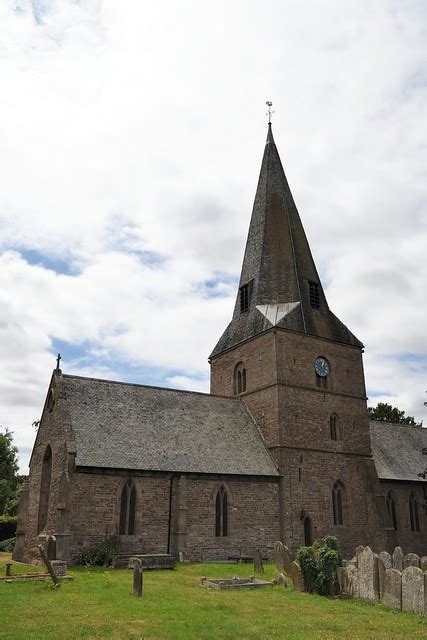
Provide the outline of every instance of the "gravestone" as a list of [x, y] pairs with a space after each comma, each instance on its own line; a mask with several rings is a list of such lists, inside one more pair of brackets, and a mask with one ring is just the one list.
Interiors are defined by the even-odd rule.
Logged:
[[284, 547], [283, 543], [280, 541], [276, 541], [274, 544], [274, 552], [275, 564], [277, 569], [279, 573], [283, 573], [285, 570]]
[[288, 582], [284, 574], [283, 573], [279, 573], [277, 580], [277, 583], [281, 586], [285, 587], [286, 589], [288, 586]]
[[360, 593], [359, 582], [359, 570], [355, 564], [350, 564], [347, 568], [348, 590], [348, 595], [354, 598], [358, 598]]
[[134, 558], [133, 575], [133, 596], [141, 597], [143, 593], [143, 572], [142, 563], [140, 559]]
[[413, 553], [409, 553], [404, 556], [403, 563], [403, 568], [405, 569], [410, 566], [420, 567], [420, 558], [417, 554]]
[[381, 556], [381, 553], [378, 558], [378, 581], [379, 595], [379, 599], [382, 601], [385, 585], [385, 583], [386, 571], [388, 567], [386, 567], [384, 561]]
[[290, 575], [294, 591], [304, 591], [303, 580], [301, 570], [299, 566], [296, 562], [292, 562], [290, 569]]
[[382, 596], [382, 603], [387, 606], [401, 611], [402, 603], [402, 573], [396, 569], [390, 568], [392, 569], [386, 569], [384, 584], [384, 588]]
[[427, 572], [427, 556], [422, 556], [420, 560], [420, 567], [423, 572]]
[[368, 602], [379, 602], [378, 571], [378, 557], [369, 547], [365, 547], [363, 551], [358, 556], [358, 579], [359, 597]]
[[258, 549], [254, 547], [253, 550], [253, 554], [254, 572], [257, 573], [263, 573], [264, 571], [263, 563], [261, 555]]
[[383, 551], [379, 553], [379, 558], [381, 558], [383, 562], [386, 569], [393, 568], [392, 556], [386, 551]]
[[393, 568], [399, 570], [399, 571], [403, 571], [403, 554], [402, 550], [400, 546], [399, 546], [394, 549], [394, 550], [392, 558], [393, 562]]
[[360, 554], [364, 551], [365, 547], [362, 545], [360, 545], [356, 547], [355, 556], [356, 562], [356, 566], [358, 566], [358, 562]]
[[287, 546], [283, 544], [284, 562], [284, 568], [286, 573], [290, 575], [290, 571], [293, 561], [292, 556]]
[[338, 580], [340, 592], [343, 595], [350, 595], [350, 588], [349, 573], [348, 566], [342, 566], [337, 569]]
[[52, 559], [51, 564], [58, 579], [62, 578], [66, 575], [67, 567], [67, 562], [65, 561], [57, 560], [53, 560]]
[[424, 575], [419, 567], [409, 566], [402, 572], [402, 610], [407, 611], [411, 611], [420, 614], [424, 613], [425, 602], [424, 581]]

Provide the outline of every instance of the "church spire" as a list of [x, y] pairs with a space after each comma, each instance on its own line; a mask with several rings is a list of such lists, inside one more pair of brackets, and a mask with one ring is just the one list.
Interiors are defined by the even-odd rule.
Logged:
[[274, 326], [361, 347], [364, 346], [329, 309], [297, 208], [287, 181], [273, 136], [271, 118], [269, 118], [267, 137], [249, 230], [241, 274], [238, 294], [232, 320], [213, 351], [212, 357], [233, 346]]

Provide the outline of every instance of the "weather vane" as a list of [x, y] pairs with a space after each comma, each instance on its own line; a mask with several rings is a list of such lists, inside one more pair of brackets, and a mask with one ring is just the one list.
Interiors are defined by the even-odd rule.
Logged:
[[271, 118], [274, 113], [275, 113], [271, 108], [273, 104], [271, 101], [267, 101], [266, 104], [268, 107], [268, 111], [266, 114], [269, 118], [268, 123], [271, 124]]

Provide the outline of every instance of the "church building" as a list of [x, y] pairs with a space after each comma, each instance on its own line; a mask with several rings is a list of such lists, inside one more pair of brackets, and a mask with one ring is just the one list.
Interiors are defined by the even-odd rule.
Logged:
[[69, 375], [56, 368], [50, 382], [30, 463], [30, 476], [22, 494], [14, 559], [36, 561], [38, 544], [50, 534], [55, 535], [57, 558], [77, 562], [81, 549], [117, 534], [124, 554], [184, 554], [190, 560], [224, 560], [251, 555], [254, 546], [269, 558], [275, 541], [282, 540], [292, 551], [325, 535], [336, 535], [343, 556], [352, 556], [357, 545], [369, 545], [377, 552], [400, 545], [405, 552], [427, 555], [427, 495], [426, 466], [427, 429], [369, 421], [362, 356], [362, 343], [330, 310], [269, 125], [233, 316], [210, 356], [212, 393], [206, 394]]

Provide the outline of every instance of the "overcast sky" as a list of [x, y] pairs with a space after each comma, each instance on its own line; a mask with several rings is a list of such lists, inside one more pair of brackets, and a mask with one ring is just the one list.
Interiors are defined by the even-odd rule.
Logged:
[[359, 0], [202, 1], [2, 0], [0, 6], [1, 141], [0, 226], [0, 424], [13, 430], [24, 473], [35, 435], [30, 423], [39, 418], [57, 352], [61, 351], [63, 372], [199, 390], [209, 390], [208, 355], [230, 319], [266, 134], [265, 100], [274, 101], [274, 136], [325, 287], [330, 307], [366, 345], [365, 367], [370, 405], [386, 400], [420, 419], [426, 418], [427, 358], [426, 318], [427, 172], [427, 7], [424, 0]]

